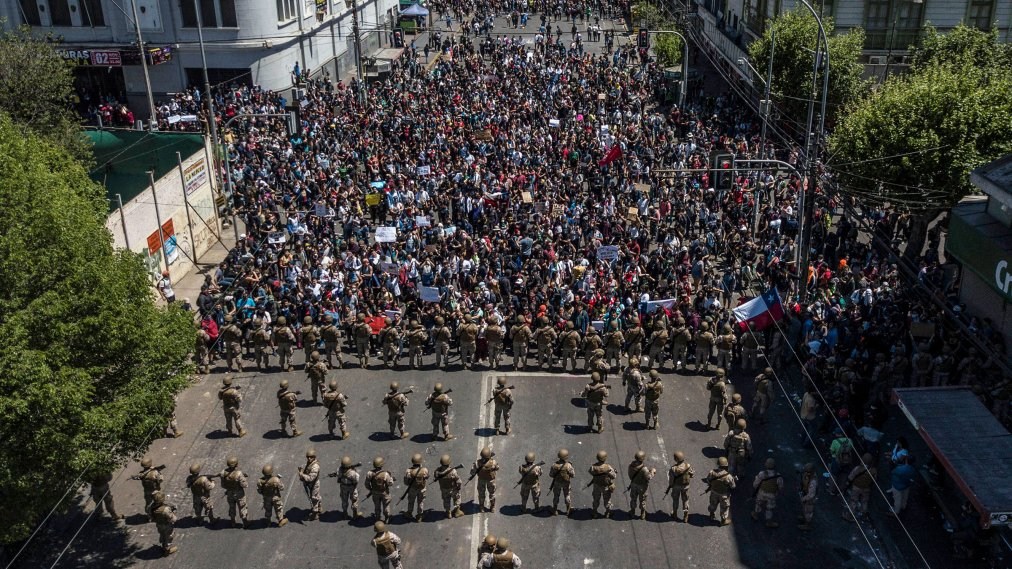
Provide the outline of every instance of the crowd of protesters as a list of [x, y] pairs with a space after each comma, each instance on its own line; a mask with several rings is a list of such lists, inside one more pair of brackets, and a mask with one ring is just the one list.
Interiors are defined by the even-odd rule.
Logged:
[[[455, 328], [468, 315], [477, 323], [547, 320], [561, 330], [570, 322], [583, 334], [598, 321], [608, 331], [641, 325], [649, 331], [682, 318], [694, 332], [706, 321], [717, 331], [734, 322], [731, 310], [740, 298], [777, 288], [788, 316], [758, 338], [773, 368], [804, 370], [780, 378], [801, 377], [802, 419], [815, 432], [853, 440], [853, 453], [879, 463], [892, 386], [970, 385], [1000, 420], [1008, 422], [1009, 388], [991, 360], [963, 342], [940, 308], [915, 290], [883, 247], [868, 243], [861, 221], [890, 238], [905, 236], [908, 218], [896, 209], [855, 202], [822, 180], [813, 223], [811, 265], [805, 273], [809, 302], [799, 303], [797, 196], [804, 184], [796, 175], [765, 171], [716, 173], [709, 169], [715, 155], [771, 156], [797, 164], [800, 152], [759, 140], [759, 123], [745, 107], [724, 96], [700, 98], [686, 108], [658, 106], [655, 96], [666, 88], [661, 68], [641, 61], [634, 45], [620, 45], [602, 55], [587, 54], [560, 38], [529, 43], [520, 38], [472, 39], [449, 33], [437, 46], [443, 57], [428, 70], [409, 48], [383, 82], [343, 84], [325, 77], [303, 81], [305, 98], [297, 102], [255, 86], [233, 85], [216, 93], [219, 124], [240, 113], [283, 113], [290, 104], [300, 107], [298, 132], [289, 133], [284, 119], [258, 118], [233, 122], [225, 132], [234, 206], [246, 231], [215, 275], [209, 275], [196, 305], [212, 339], [227, 316], [233, 316], [249, 337], [257, 326], [270, 327], [281, 315], [296, 328], [308, 317], [317, 324], [329, 315], [349, 333], [359, 314], [390, 317], [389, 326], [405, 326], [414, 319], [431, 331], [438, 316]], [[466, 23], [527, 8], [512, 2], [493, 3], [476, 13], [474, 3], [434, 4], [434, 9]], [[201, 115], [200, 94], [190, 90], [159, 106], [163, 128], [189, 128], [165, 122], [173, 114]], [[931, 289], [941, 285], [936, 234], [916, 278]], [[589, 18], [588, 9], [607, 16], [614, 7], [575, 2], [549, 5], [551, 12]], [[995, 346], [1003, 344], [987, 321], [973, 321], [977, 331]], [[831, 456], [844, 485], [849, 471], [838, 444]], [[438, 289], [437, 301], [422, 301], [422, 290]], [[887, 459], [896, 465], [910, 461], [909, 454]], [[754, 372], [733, 364], [731, 374]]]

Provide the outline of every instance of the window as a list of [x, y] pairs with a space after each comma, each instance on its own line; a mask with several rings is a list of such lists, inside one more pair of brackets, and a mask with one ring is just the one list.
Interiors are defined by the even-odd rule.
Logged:
[[[180, 9], [184, 28], [195, 28], [199, 24], [204, 28], [238, 28], [234, 0], [180, 0]], [[198, 21], [196, 11], [198, 4], [200, 9], [200, 21]]]
[[24, 20], [24, 24], [32, 26], [41, 26], [41, 21], [38, 3], [36, 0], [20, 0], [20, 6], [22, 15]]
[[868, 0], [866, 4], [864, 26], [866, 31], [865, 44], [865, 49], [885, 49], [888, 42], [888, 38], [890, 22], [889, 16], [890, 0]]
[[278, 22], [286, 22], [297, 17], [297, 0], [276, 0], [277, 4], [277, 12]]
[[234, 0], [217, 0], [216, 2], [219, 8], [221, 27], [230, 28], [234, 28], [238, 27]]
[[94, 27], [105, 26], [104, 17], [101, 0], [79, 0], [82, 6], [84, 12], [82, 16], [83, 24], [87, 26]]
[[68, 0], [50, 0], [49, 4], [52, 26], [66, 26], [68, 27], [72, 25], [70, 9]]
[[967, 23], [968, 25], [982, 30], [989, 31], [991, 27], [994, 4], [993, 0], [971, 0], [968, 2]]
[[834, 16], [835, 4], [835, 0], [821, 0], [818, 5], [819, 9], [820, 15], [823, 19]]

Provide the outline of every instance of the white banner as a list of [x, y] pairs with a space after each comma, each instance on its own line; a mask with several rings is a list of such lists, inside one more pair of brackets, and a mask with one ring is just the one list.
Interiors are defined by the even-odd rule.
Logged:
[[415, 222], [418, 227], [431, 227], [431, 222], [427, 216], [415, 216]]
[[272, 244], [282, 244], [286, 242], [286, 234], [282, 230], [277, 232], [273, 232], [268, 235], [268, 242]]
[[440, 300], [439, 287], [429, 287], [423, 286], [419, 288], [420, 296], [421, 300], [427, 302], [439, 302]]
[[619, 247], [614, 245], [607, 245], [598, 247], [596, 255], [598, 260], [607, 261], [614, 261], [618, 259]]
[[670, 309], [674, 306], [678, 299], [667, 299], [655, 301], [650, 301], [646, 303], [646, 313], [650, 314], [658, 310], [659, 308]]

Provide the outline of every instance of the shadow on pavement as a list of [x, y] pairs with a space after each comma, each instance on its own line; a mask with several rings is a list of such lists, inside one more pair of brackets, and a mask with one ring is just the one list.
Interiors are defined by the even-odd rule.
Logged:
[[696, 420], [685, 423], [685, 427], [690, 430], [696, 432], [709, 432], [711, 429], [704, 424], [697, 420]]

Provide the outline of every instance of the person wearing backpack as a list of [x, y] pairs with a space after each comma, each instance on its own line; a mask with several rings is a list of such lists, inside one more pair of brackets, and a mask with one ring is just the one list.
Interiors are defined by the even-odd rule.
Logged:
[[831, 467], [831, 472], [837, 484], [829, 484], [829, 490], [830, 494], [834, 495], [838, 494], [837, 487], [842, 488], [846, 482], [846, 474], [850, 472], [853, 461], [854, 448], [851, 440], [842, 430], [837, 429], [834, 434], [834, 439], [830, 447], [830, 452], [832, 460]]

